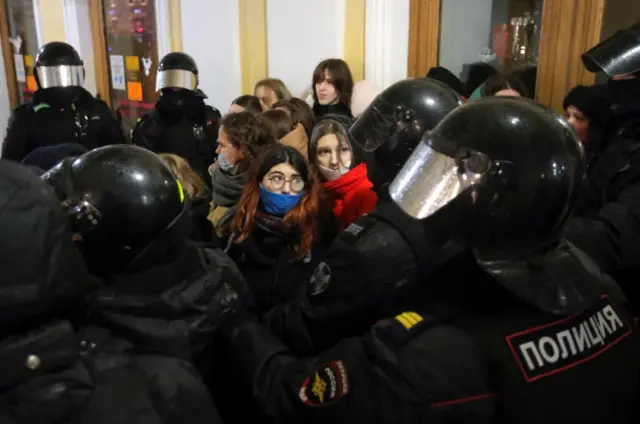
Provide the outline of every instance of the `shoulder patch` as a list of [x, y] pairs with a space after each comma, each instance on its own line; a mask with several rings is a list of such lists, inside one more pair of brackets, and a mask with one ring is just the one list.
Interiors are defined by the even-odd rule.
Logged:
[[299, 399], [306, 405], [312, 407], [318, 407], [329, 406], [342, 398], [348, 394], [350, 390], [350, 383], [347, 369], [343, 361], [337, 360], [316, 368], [302, 383], [299, 390]]
[[377, 220], [373, 218], [367, 216], [363, 216], [356, 221], [350, 224], [343, 232], [339, 234], [338, 239], [350, 245], [355, 244], [357, 240], [377, 222]]
[[40, 111], [41, 110], [50, 108], [50, 105], [46, 103], [40, 103], [40, 104], [33, 106], [33, 109], [36, 113]]
[[437, 321], [433, 319], [425, 317], [415, 312], [409, 311], [400, 314], [393, 318], [380, 321], [375, 326], [376, 334], [382, 334], [391, 341], [396, 344], [405, 344]]
[[308, 290], [311, 295], [318, 295], [325, 291], [329, 284], [331, 280], [331, 269], [326, 262], [321, 262], [317, 266], [308, 282]]

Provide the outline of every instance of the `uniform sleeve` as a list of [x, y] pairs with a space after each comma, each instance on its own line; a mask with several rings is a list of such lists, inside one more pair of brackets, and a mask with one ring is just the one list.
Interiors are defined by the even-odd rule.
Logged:
[[300, 359], [293, 356], [281, 342], [256, 323], [244, 322], [234, 333], [231, 339], [231, 353], [238, 361], [260, 407], [276, 422], [288, 423], [421, 422], [461, 422], [486, 423], [493, 422], [493, 394], [489, 388], [480, 354], [474, 344], [458, 330], [445, 327], [439, 329], [433, 334], [410, 342], [404, 346], [396, 346], [387, 342], [374, 331], [363, 337], [344, 340], [313, 358]]
[[639, 243], [640, 237], [640, 182], [636, 182], [624, 190], [612, 201], [608, 203], [593, 217], [584, 217], [576, 216], [571, 218], [566, 225], [564, 232], [566, 238], [593, 258], [605, 272], [614, 272], [631, 267], [635, 267], [639, 258], [640, 247]]
[[99, 110], [101, 126], [100, 135], [100, 145], [103, 146], [117, 144], [127, 144], [127, 140], [121, 125], [114, 115], [113, 111], [109, 107], [103, 100], [96, 99], [98, 111]]
[[32, 124], [29, 109], [22, 106], [14, 110], [11, 115], [9, 120], [6, 135], [2, 147], [1, 158], [20, 162], [29, 152], [29, 129]]
[[159, 133], [159, 124], [156, 117], [151, 113], [147, 113], [138, 119], [132, 133], [132, 144], [145, 148], [154, 152], [159, 153], [159, 141], [161, 136]]
[[334, 241], [325, 258], [317, 267], [309, 281], [305, 282], [306, 289], [298, 301], [276, 306], [263, 316], [263, 320], [275, 335], [281, 338], [296, 354], [307, 355], [334, 344], [343, 337], [360, 335], [379, 319], [394, 315], [395, 311], [385, 310], [394, 304], [393, 298], [402, 288], [416, 280], [418, 271], [415, 257], [410, 247], [398, 232], [387, 224], [364, 216]]

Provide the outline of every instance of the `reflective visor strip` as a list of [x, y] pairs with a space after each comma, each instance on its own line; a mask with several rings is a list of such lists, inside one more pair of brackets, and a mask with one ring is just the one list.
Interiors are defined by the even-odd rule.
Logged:
[[175, 70], [167, 70], [158, 72], [156, 80], [156, 91], [159, 91], [165, 88], [180, 88], [195, 91], [197, 87], [198, 82], [195, 74], [189, 71], [173, 69]]
[[424, 219], [431, 215], [454, 199], [462, 192], [476, 181], [466, 178], [460, 171], [455, 159], [437, 152], [422, 141], [417, 147], [391, 184], [389, 190], [392, 199], [407, 214], [417, 219]]
[[39, 87], [44, 89], [58, 87], [83, 86], [84, 80], [84, 69], [82, 65], [71, 66], [67, 65], [62, 65], [60, 66], [38, 66], [36, 70], [39, 82]]

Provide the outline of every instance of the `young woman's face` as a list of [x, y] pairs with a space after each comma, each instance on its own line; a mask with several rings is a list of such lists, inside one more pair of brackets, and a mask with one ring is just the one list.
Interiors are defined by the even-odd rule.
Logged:
[[281, 163], [271, 168], [263, 178], [262, 184], [265, 189], [271, 192], [282, 194], [298, 194], [304, 191], [305, 185], [305, 181], [297, 170], [291, 165], [287, 163]]
[[258, 97], [262, 107], [262, 110], [265, 111], [270, 110], [273, 104], [275, 104], [278, 100], [275, 92], [269, 88], [265, 86], [258, 86], [255, 91], [255, 96]]
[[584, 143], [588, 142], [589, 121], [582, 111], [573, 106], [569, 106], [566, 110], [566, 118], [569, 123], [573, 126], [580, 140]]
[[220, 127], [218, 135], [218, 146], [215, 153], [219, 155], [224, 153], [227, 159], [230, 164], [235, 165], [241, 158], [241, 152], [233, 146], [229, 140], [227, 133], [224, 131], [224, 127]]
[[332, 170], [339, 170], [341, 165], [346, 168], [350, 168], [352, 159], [352, 152], [350, 146], [345, 144], [341, 144], [338, 138], [335, 134], [327, 134], [318, 140], [316, 148], [316, 163], [319, 165]]
[[322, 105], [327, 105], [336, 103], [339, 99], [339, 94], [335, 86], [332, 81], [332, 78], [328, 70], [324, 70], [324, 79], [321, 81], [316, 83], [314, 88], [318, 98], [318, 102]]

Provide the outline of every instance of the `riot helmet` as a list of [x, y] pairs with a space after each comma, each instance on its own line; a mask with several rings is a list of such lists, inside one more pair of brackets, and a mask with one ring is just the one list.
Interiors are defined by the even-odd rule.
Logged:
[[122, 272], [151, 266], [164, 259], [178, 238], [183, 238], [190, 230], [184, 227], [188, 214], [187, 199], [181, 185], [161, 158], [150, 151], [136, 146], [114, 145], [100, 148], [87, 152], [74, 160], [65, 159], [41, 177], [53, 185], [63, 206], [68, 212], [74, 234], [92, 272], [96, 274]]
[[583, 63], [587, 70], [591, 72], [603, 72], [612, 77], [640, 72], [640, 22], [628, 28], [619, 31], [586, 52], [582, 56]]
[[81, 254], [74, 246], [67, 216], [50, 186], [44, 183], [26, 167], [3, 159], [0, 163], [0, 267], [2, 274], [0, 281], [0, 295], [3, 300], [0, 306], [0, 324], [5, 329], [37, 327], [47, 320], [66, 315], [69, 307], [99, 286], [99, 281], [89, 274]]
[[489, 253], [527, 251], [549, 247], [558, 240], [561, 228], [569, 215], [585, 171], [583, 148], [570, 124], [552, 110], [528, 99], [503, 97], [490, 97], [463, 106], [446, 117], [431, 131], [426, 133], [421, 142], [389, 187], [391, 198], [408, 214], [414, 218], [428, 220], [433, 216], [450, 231], [452, 240], [475, 251]]
[[198, 68], [193, 58], [185, 53], [177, 52], [172, 52], [163, 57], [158, 66], [156, 78], [156, 91], [161, 91], [165, 89], [182, 89], [190, 91], [196, 91], [199, 85]]
[[463, 104], [463, 100], [453, 89], [438, 81], [426, 78], [411, 78], [396, 83], [386, 89], [375, 98], [350, 129], [351, 138], [362, 148], [367, 168], [369, 178], [378, 192], [383, 191], [404, 164], [420, 140], [424, 132], [432, 128], [451, 111]]
[[85, 75], [84, 65], [77, 51], [69, 44], [62, 42], [51, 42], [44, 45], [37, 54], [34, 70], [34, 74], [37, 84], [40, 89], [45, 89], [57, 87], [82, 87], [84, 83]]

